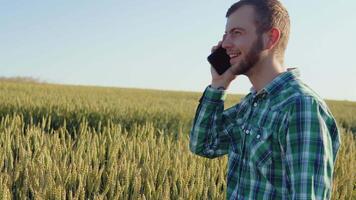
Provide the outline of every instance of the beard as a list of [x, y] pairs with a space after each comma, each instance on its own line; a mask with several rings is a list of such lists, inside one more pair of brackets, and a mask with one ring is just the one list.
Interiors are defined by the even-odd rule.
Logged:
[[249, 70], [251, 70], [260, 59], [260, 55], [262, 51], [263, 48], [262, 35], [259, 35], [252, 45], [251, 48], [245, 57], [245, 58], [242, 59], [240, 63], [235, 69], [233, 72], [236, 75], [245, 75], [247, 74]]

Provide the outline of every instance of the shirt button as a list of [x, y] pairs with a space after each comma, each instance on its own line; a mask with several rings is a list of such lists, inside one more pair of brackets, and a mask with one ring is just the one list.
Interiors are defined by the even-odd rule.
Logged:
[[257, 139], [261, 138], [260, 137], [259, 133], [257, 136]]
[[256, 102], [252, 105], [255, 107], [258, 105]]
[[246, 134], [250, 134], [248, 133], [251, 131], [247, 130], [245, 132]]

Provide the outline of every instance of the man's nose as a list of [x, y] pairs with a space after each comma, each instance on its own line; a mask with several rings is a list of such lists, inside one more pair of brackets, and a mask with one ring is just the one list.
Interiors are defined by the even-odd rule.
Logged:
[[227, 35], [223, 38], [222, 45], [222, 47], [225, 49], [231, 48], [232, 45], [230, 37]]

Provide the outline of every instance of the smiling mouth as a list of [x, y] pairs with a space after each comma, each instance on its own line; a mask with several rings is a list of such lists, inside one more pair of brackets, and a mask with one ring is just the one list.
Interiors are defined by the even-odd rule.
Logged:
[[237, 58], [241, 55], [241, 52], [235, 52], [233, 53], [228, 53], [228, 54], [230, 58], [230, 64], [234, 64], [234, 61], [233, 60]]
[[230, 53], [228, 54], [231, 60], [232, 59], [238, 57], [241, 55], [241, 52], [236, 52], [238, 53]]

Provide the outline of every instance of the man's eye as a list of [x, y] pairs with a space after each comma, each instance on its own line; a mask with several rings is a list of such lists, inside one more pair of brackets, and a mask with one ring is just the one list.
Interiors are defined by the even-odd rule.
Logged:
[[239, 31], [233, 31], [233, 35], [241, 35], [241, 32]]

